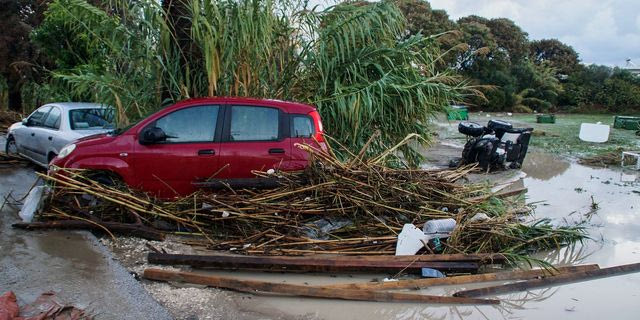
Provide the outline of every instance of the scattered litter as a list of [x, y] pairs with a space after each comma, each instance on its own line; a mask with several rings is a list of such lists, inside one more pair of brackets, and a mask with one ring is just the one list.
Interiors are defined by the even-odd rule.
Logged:
[[40, 211], [44, 202], [44, 198], [46, 197], [48, 187], [44, 186], [34, 186], [28, 194], [24, 201], [24, 203], [19, 213], [19, 215], [23, 222], [31, 223], [35, 214]]
[[623, 151], [621, 155], [621, 159], [620, 164], [623, 168], [625, 165], [625, 158], [631, 158], [633, 164], [635, 161], [635, 170], [640, 170], [640, 152]]
[[622, 173], [621, 176], [620, 181], [623, 182], [632, 182], [636, 181], [637, 177], [635, 174], [628, 174]]
[[472, 218], [467, 221], [471, 222], [482, 222], [487, 221], [491, 219], [487, 214], [483, 212], [478, 212], [480, 213], [475, 214]]
[[424, 247], [426, 240], [425, 233], [418, 228], [412, 224], [405, 224], [401, 232], [398, 236], [398, 240], [396, 246], [396, 250], [395, 255], [413, 255], [417, 253], [420, 249]]
[[610, 130], [610, 126], [608, 125], [597, 124], [587, 123], [582, 123], [580, 128], [579, 137], [582, 141], [590, 142], [601, 143], [608, 141]]
[[421, 273], [422, 277], [425, 278], [442, 278], [446, 277], [443, 273], [438, 270], [431, 268], [422, 268]]
[[425, 223], [423, 229], [424, 234], [428, 235], [441, 234], [447, 235], [451, 233], [455, 229], [456, 225], [456, 220], [451, 218], [443, 219], [430, 220]]
[[16, 296], [11, 290], [0, 296], [0, 320], [60, 320], [64, 319], [83, 320], [92, 320], [93, 316], [86, 314], [84, 310], [78, 308], [71, 305], [60, 303], [54, 292], [46, 292], [42, 294], [32, 303], [21, 307], [18, 306]]
[[352, 220], [345, 217], [331, 217], [327, 218], [322, 218], [306, 224], [303, 228], [305, 234], [308, 238], [315, 239], [320, 239], [324, 240], [329, 239], [330, 233], [336, 230], [338, 230], [353, 224]]

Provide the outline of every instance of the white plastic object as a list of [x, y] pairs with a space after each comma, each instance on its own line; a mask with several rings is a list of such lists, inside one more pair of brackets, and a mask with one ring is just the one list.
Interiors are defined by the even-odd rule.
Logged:
[[405, 255], [415, 255], [425, 244], [427, 240], [424, 233], [418, 228], [412, 224], [405, 224], [402, 230], [398, 236], [398, 239], [396, 247], [396, 256]]
[[43, 200], [45, 193], [46, 186], [37, 186], [32, 188], [26, 198], [25, 198], [23, 206], [20, 210], [19, 215], [23, 222], [27, 222], [28, 223], [32, 222], [33, 218], [35, 214], [40, 208], [43, 202]]
[[478, 213], [476, 213], [473, 217], [468, 220], [468, 222], [482, 222], [490, 220], [490, 218], [486, 213], [480, 212]]
[[456, 220], [451, 218], [441, 219], [430, 220], [425, 223], [423, 229], [423, 233], [427, 235], [432, 234], [448, 234], [452, 232], [455, 228], [456, 224]]
[[580, 129], [579, 138], [583, 141], [589, 142], [602, 143], [608, 141], [610, 130], [610, 126], [606, 125], [589, 123], [582, 123]]

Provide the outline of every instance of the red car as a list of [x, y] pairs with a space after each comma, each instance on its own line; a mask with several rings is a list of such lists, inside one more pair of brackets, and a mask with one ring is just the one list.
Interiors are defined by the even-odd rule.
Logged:
[[293, 145], [297, 143], [307, 143], [325, 150], [321, 119], [315, 108], [304, 104], [274, 100], [220, 97], [192, 99], [180, 102], [159, 111], [128, 128], [105, 134], [84, 138], [65, 146], [51, 163], [51, 173], [58, 168], [79, 168], [93, 170], [99, 175], [118, 178], [131, 186], [164, 198], [188, 195], [200, 187], [217, 187], [223, 182], [236, 187], [255, 186], [265, 183], [269, 179], [257, 179], [251, 170], [275, 169], [285, 171], [303, 170], [308, 164], [308, 154]]

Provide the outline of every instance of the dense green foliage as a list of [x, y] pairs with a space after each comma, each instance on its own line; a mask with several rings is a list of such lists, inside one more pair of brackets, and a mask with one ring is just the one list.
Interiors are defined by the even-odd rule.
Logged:
[[[580, 64], [579, 56], [571, 47], [555, 39], [530, 40], [527, 33], [508, 19], [471, 16], [452, 21], [444, 10], [433, 10], [425, 0], [390, 0], [379, 2], [345, 2], [320, 11], [293, 0], [154, 1], [94, 0], [0, 0], [9, 3], [2, 19], [11, 37], [0, 38], [8, 44], [0, 47], [0, 103], [28, 111], [45, 102], [65, 100], [101, 101], [116, 106], [121, 125], [130, 122], [173, 102], [192, 97], [231, 95], [275, 98], [316, 104], [322, 114], [329, 134], [353, 149], [359, 149], [375, 131], [382, 132], [371, 150], [376, 152], [413, 132], [428, 140], [428, 123], [431, 115], [444, 109], [449, 104], [464, 101], [477, 109], [525, 112], [569, 111], [620, 112], [640, 110], [640, 80], [624, 70]], [[410, 160], [417, 156], [405, 148], [404, 152]]]
[[441, 10], [432, 10], [428, 2], [421, 0], [396, 0], [410, 22], [408, 30], [411, 35], [420, 32], [428, 34], [440, 33], [444, 30], [453, 30], [456, 37], [447, 37], [445, 41], [438, 41], [442, 50], [449, 50], [445, 60], [462, 74], [470, 78], [477, 84], [490, 87], [485, 91], [486, 99], [472, 99], [471, 103], [479, 110], [530, 112], [534, 110], [541, 112], [570, 111], [609, 112], [640, 112], [640, 101], [637, 96], [640, 89], [640, 79], [621, 69], [614, 69], [604, 66], [587, 66], [580, 64], [579, 55], [573, 48], [556, 39], [529, 40], [527, 33], [510, 20], [502, 18], [489, 19], [473, 15], [461, 18], [454, 22]]
[[[317, 106], [324, 120], [327, 133], [351, 149], [358, 151], [376, 131], [382, 132], [368, 150], [377, 153], [407, 136], [416, 132], [423, 142], [429, 140], [429, 119], [452, 102], [461, 102], [466, 96], [479, 94], [442, 62], [437, 36], [406, 35], [407, 21], [393, 2], [361, 3], [344, 3], [322, 10], [312, 10], [287, 0], [245, 0], [165, 2], [147, 1], [112, 1], [100, 8], [81, 0], [54, 0], [49, 6], [42, 23], [32, 34], [32, 40], [56, 63], [49, 80], [36, 85], [39, 93], [58, 99], [102, 101], [115, 107], [122, 126], [170, 103], [191, 97], [210, 96], [250, 96], [300, 101]], [[402, 151], [406, 159], [415, 164], [420, 157], [406, 146]]]

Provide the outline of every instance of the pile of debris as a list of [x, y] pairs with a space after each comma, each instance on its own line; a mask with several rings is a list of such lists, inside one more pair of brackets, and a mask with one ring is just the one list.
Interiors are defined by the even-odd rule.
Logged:
[[596, 167], [607, 167], [625, 165], [631, 165], [635, 164], [637, 160], [633, 158], [628, 157], [624, 159], [621, 159], [621, 154], [627, 150], [621, 148], [617, 148], [616, 150], [608, 152], [590, 156], [583, 157], [578, 159], [578, 163], [585, 165]]
[[232, 190], [216, 193], [200, 192], [175, 201], [163, 201], [127, 188], [105, 186], [91, 179], [83, 171], [67, 171], [65, 177], [42, 176], [54, 187], [51, 197], [39, 218], [40, 222], [15, 225], [24, 228], [82, 228], [127, 234], [158, 240], [167, 232], [205, 237], [208, 248], [252, 255], [297, 255], [319, 253], [350, 255], [391, 255], [395, 253], [399, 235], [405, 227], [439, 219], [453, 219], [453, 225], [445, 235], [425, 239], [424, 249], [429, 253], [498, 253], [506, 255], [511, 259], [525, 258], [535, 250], [550, 249], [580, 241], [586, 237], [584, 225], [553, 226], [549, 220], [537, 220], [527, 214], [531, 211], [520, 197], [512, 200], [506, 198], [522, 191], [499, 194], [492, 193], [488, 185], [458, 183], [461, 179], [475, 169], [471, 166], [450, 170], [421, 170], [386, 166], [386, 158], [393, 155], [398, 146], [392, 148], [376, 157], [364, 159], [364, 150], [345, 161], [338, 161], [331, 151], [318, 150], [306, 145], [298, 145], [312, 155], [311, 165], [303, 172], [255, 172], [256, 176], [275, 179], [280, 186], [269, 190]]
[[0, 295], [0, 320], [61, 320], [65, 319], [74, 320], [90, 320], [95, 318], [82, 309], [59, 302], [54, 292], [46, 292], [40, 295], [33, 303], [19, 307], [16, 296], [11, 290]]
[[19, 165], [21, 166], [25, 166], [29, 164], [28, 160], [18, 155], [3, 153], [5, 152], [0, 152], [0, 168], [12, 168]]

